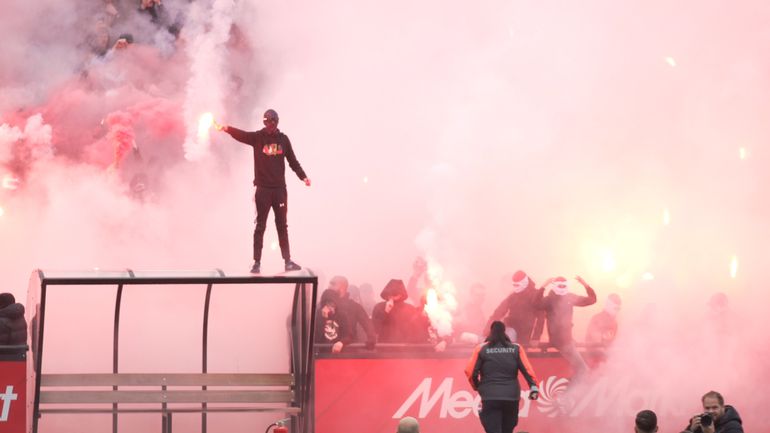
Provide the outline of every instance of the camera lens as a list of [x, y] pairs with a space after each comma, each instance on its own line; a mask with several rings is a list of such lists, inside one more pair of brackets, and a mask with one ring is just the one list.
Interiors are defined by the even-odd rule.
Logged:
[[713, 418], [710, 414], [706, 413], [700, 416], [701, 420], [701, 425], [705, 427], [706, 427], [710, 426], [713, 422]]

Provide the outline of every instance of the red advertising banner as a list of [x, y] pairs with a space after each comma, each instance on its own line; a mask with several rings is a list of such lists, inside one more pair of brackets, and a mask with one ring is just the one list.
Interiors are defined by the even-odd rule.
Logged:
[[[451, 358], [435, 359], [317, 359], [315, 366], [315, 433], [359, 432], [376, 433], [393, 433], [399, 419], [405, 416], [412, 416], [419, 419], [422, 431], [447, 433], [481, 431], [478, 413], [480, 399], [470, 386], [463, 372], [467, 359]], [[537, 402], [526, 399], [527, 391], [521, 393], [518, 431], [545, 432], [558, 431], [556, 416], [564, 413], [564, 404], [559, 400], [567, 387], [570, 371], [567, 363], [561, 357], [529, 358], [540, 380], [541, 396]], [[520, 379], [523, 391], [529, 387]]]
[[26, 425], [26, 361], [0, 361], [0, 433], [25, 433]]

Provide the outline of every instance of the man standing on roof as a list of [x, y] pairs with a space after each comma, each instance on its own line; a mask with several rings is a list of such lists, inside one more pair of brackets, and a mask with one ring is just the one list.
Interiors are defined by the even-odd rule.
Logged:
[[311, 186], [311, 181], [306, 175], [296, 157], [289, 138], [277, 128], [279, 118], [276, 110], [268, 109], [264, 114], [263, 119], [264, 129], [252, 132], [248, 132], [229, 126], [225, 126], [214, 123], [215, 128], [229, 134], [236, 140], [253, 147], [255, 176], [254, 183], [256, 187], [255, 199], [257, 212], [257, 220], [254, 232], [253, 247], [254, 262], [251, 273], [260, 273], [263, 239], [269, 212], [272, 207], [274, 212], [280, 247], [286, 271], [300, 270], [300, 266], [291, 260], [287, 220], [287, 193], [285, 177], [285, 159], [290, 167], [307, 186]]

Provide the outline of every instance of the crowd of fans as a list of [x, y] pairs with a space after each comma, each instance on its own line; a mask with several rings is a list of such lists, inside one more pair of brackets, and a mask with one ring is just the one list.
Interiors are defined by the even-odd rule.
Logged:
[[[451, 344], [476, 344], [482, 340], [491, 323], [498, 320], [503, 322], [512, 340], [529, 347], [553, 347], [559, 350], [577, 372], [586, 370], [586, 364], [577, 350], [572, 333], [574, 308], [592, 305], [597, 301], [596, 292], [581, 277], [575, 278], [586, 290], [585, 296], [571, 293], [564, 277], [549, 278], [540, 287], [523, 271], [514, 272], [510, 282], [511, 292], [504, 297], [490, 315], [484, 314], [483, 305], [486, 290], [482, 284], [473, 284], [464, 298], [461, 308], [454, 312], [452, 332], [442, 336], [427, 309], [427, 292], [432, 286], [424, 259], [417, 257], [407, 283], [399, 279], [389, 280], [379, 293], [380, 301], [375, 304], [370, 300], [374, 294], [369, 285], [359, 287], [351, 286], [344, 276], [335, 276], [330, 280], [328, 288], [322, 293], [317, 315], [316, 343], [321, 351], [328, 347], [337, 354], [352, 343], [363, 343], [368, 350], [378, 346], [402, 347], [406, 344], [431, 346], [437, 351], [441, 351]], [[588, 345], [598, 347], [610, 345], [615, 337], [618, 326], [616, 317], [620, 309], [621, 300], [618, 294], [610, 294], [605, 301], [604, 309], [590, 319], [585, 339]], [[547, 338], [541, 338], [547, 329]]]

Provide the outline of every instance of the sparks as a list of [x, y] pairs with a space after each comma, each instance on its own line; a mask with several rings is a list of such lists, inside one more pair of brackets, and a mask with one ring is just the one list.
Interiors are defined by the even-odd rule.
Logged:
[[737, 275], [738, 267], [739, 264], [738, 259], [736, 255], [733, 255], [733, 256], [730, 263], [730, 272], [731, 278], [735, 279]]

